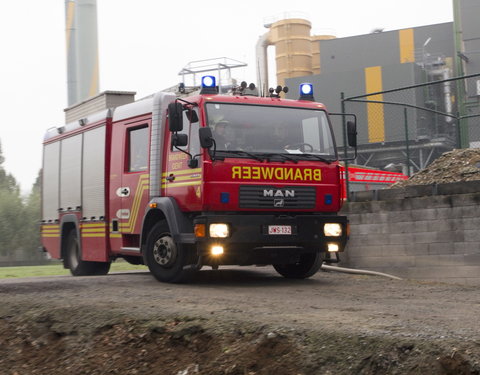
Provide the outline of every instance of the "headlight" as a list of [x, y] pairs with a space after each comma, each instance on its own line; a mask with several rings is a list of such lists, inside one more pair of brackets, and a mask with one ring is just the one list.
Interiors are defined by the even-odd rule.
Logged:
[[338, 237], [342, 235], [342, 228], [341, 224], [337, 223], [328, 223], [324, 224], [324, 232], [325, 236], [330, 237]]
[[210, 224], [209, 227], [209, 233], [210, 237], [217, 238], [225, 238], [229, 236], [229, 228], [228, 224], [220, 223], [216, 223], [214, 224]]

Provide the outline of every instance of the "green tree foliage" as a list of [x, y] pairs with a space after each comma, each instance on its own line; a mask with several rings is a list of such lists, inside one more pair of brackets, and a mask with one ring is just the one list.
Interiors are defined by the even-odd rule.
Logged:
[[25, 200], [22, 200], [19, 186], [14, 177], [5, 171], [3, 164], [5, 160], [0, 143], [0, 256], [6, 256], [13, 257], [17, 259], [39, 259], [40, 257], [36, 250], [40, 246], [39, 229], [38, 225], [40, 218], [40, 175], [38, 176], [30, 194]]
[[21, 248], [22, 236], [22, 219], [24, 215], [23, 204], [20, 195], [18, 185], [14, 177], [6, 172], [3, 166], [4, 159], [0, 144], [0, 255], [10, 255]]
[[41, 244], [39, 228], [40, 216], [40, 205], [41, 203], [40, 192], [41, 170], [33, 186], [30, 194], [25, 202], [24, 213], [25, 220], [24, 223], [24, 230], [23, 245], [24, 257], [30, 259], [36, 259], [40, 257], [40, 253], [36, 251]]

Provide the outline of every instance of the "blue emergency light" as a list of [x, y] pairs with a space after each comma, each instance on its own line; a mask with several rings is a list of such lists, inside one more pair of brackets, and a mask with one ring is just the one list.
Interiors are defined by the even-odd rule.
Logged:
[[210, 94], [210, 95], [219, 93], [218, 92], [218, 88], [216, 86], [216, 80], [214, 76], [203, 76], [201, 80], [201, 89], [200, 94]]
[[202, 88], [206, 87], [211, 88], [216, 86], [216, 80], [214, 76], [203, 76], [202, 79]]
[[300, 95], [299, 100], [305, 100], [314, 101], [313, 92], [313, 85], [309, 83], [303, 83], [301, 84], [300, 85]]

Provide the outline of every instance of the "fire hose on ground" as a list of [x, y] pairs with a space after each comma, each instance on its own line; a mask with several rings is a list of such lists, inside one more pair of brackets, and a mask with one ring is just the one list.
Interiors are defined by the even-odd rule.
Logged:
[[344, 273], [353, 274], [368, 275], [379, 276], [388, 278], [396, 280], [402, 280], [401, 278], [396, 276], [384, 273], [374, 271], [364, 270], [354, 269], [328, 265], [324, 263], [323, 263], [321, 267], [322, 270], [329, 271]]

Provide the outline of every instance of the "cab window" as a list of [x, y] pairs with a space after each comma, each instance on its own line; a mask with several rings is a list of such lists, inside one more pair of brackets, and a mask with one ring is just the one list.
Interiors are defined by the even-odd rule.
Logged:
[[131, 172], [143, 171], [147, 170], [148, 166], [148, 127], [144, 125], [144, 127], [133, 129], [128, 132], [128, 140], [129, 154], [128, 171]]

